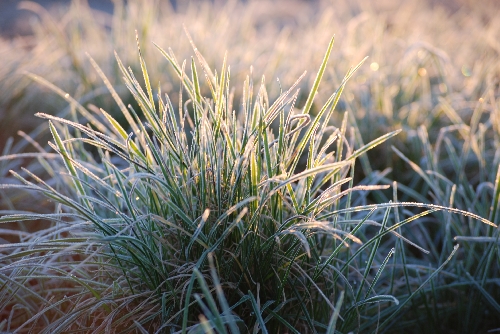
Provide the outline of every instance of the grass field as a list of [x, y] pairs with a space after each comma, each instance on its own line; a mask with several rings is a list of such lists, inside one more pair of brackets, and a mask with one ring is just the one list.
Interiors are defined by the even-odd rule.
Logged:
[[113, 15], [92, 10], [83, 2], [77, 1], [53, 13], [32, 2], [21, 2], [22, 9], [32, 12], [32, 35], [0, 41], [0, 143], [3, 150], [0, 168], [0, 332], [65, 333], [69, 332], [338, 333], [482, 333], [500, 331], [500, 22], [497, 2], [447, 1], [320, 1], [178, 2], [176, 9], [157, 1], [116, 1]]

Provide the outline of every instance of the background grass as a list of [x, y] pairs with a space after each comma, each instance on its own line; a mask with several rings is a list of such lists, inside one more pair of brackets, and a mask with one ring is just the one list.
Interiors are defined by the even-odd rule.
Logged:
[[[110, 99], [103, 96], [102, 83], [87, 60], [85, 51], [93, 57], [120, 92], [125, 93], [113, 55], [115, 50], [133, 67], [134, 52], [130, 50], [136, 28], [139, 32], [141, 39], [172, 47], [180, 59], [189, 59], [192, 55], [189, 43], [181, 37], [184, 23], [195, 38], [198, 47], [211, 66], [221, 66], [221, 55], [227, 50], [232, 61], [232, 76], [242, 83], [252, 65], [254, 79], [266, 75], [266, 85], [271, 97], [279, 93], [278, 77], [283, 87], [289, 87], [306, 69], [309, 73], [301, 84], [304, 92], [313, 81], [312, 75], [322, 58], [321, 45], [327, 44], [331, 34], [336, 34], [338, 50], [332, 57], [336, 65], [326, 72], [325, 91], [335, 89], [350, 66], [369, 56], [368, 65], [361, 68], [354, 84], [348, 87], [339, 105], [339, 112], [334, 115], [336, 122], [341, 122], [343, 110], [349, 110], [360, 131], [359, 141], [367, 142], [387, 132], [401, 128], [405, 130], [398, 142], [406, 143], [418, 138], [416, 131], [421, 124], [426, 127], [431, 140], [435, 140], [441, 127], [458, 122], [445, 115], [444, 101], [468, 124], [477, 100], [491, 93], [495, 100], [498, 95], [498, 42], [499, 26], [493, 18], [498, 11], [493, 2], [483, 6], [475, 6], [466, 2], [451, 2], [444, 5], [421, 2], [386, 1], [377, 3], [317, 1], [310, 5], [302, 1], [241, 3], [234, 1], [224, 5], [214, 6], [207, 2], [179, 4], [177, 12], [167, 5], [139, 5], [134, 2], [123, 8], [118, 1], [113, 17], [103, 13], [95, 13], [82, 3], [75, 2], [68, 10], [51, 16], [32, 3], [24, 3], [23, 7], [34, 12], [34, 37], [1, 42], [5, 53], [1, 84], [3, 93], [0, 102], [3, 128], [1, 132], [4, 140], [22, 126], [28, 129], [40, 124], [33, 116], [34, 112], [63, 109], [65, 99], [39, 98], [49, 91], [39, 85], [32, 85], [26, 71], [44, 78], [79, 99], [101, 106], [105, 103], [112, 114], [117, 111]], [[393, 173], [409, 169], [392, 151], [388, 145], [372, 152], [358, 170], [366, 175], [372, 170], [393, 167]], [[152, 83], [163, 82], [162, 91], [170, 93], [174, 101], [178, 90], [173, 80], [160, 80], [163, 76], [176, 77], [152, 48], [150, 43], [145, 43], [142, 54], [155, 70], [151, 73]], [[410, 159], [417, 160], [421, 156], [417, 148], [408, 149], [408, 144], [396, 144]], [[319, 93], [318, 102], [323, 103], [328, 95]], [[498, 116], [492, 115], [492, 122], [498, 124]], [[396, 178], [402, 181], [405, 174], [401, 172]], [[305, 102], [303, 93], [297, 105]], [[123, 96], [127, 104], [132, 98]], [[486, 99], [485, 109], [491, 103]], [[483, 119], [492, 112], [486, 112]]]
[[[181, 4], [177, 10], [151, 2], [122, 5], [118, 2], [113, 16], [92, 12], [84, 3], [74, 2], [68, 10], [50, 15], [32, 3], [24, 3], [24, 7], [36, 12], [33, 36], [0, 42], [5, 61], [0, 72], [0, 109], [3, 139], [23, 126], [27, 133], [40, 124], [39, 132], [31, 135], [44, 142], [52, 137], [46, 126], [29, 116], [39, 111], [57, 114], [75, 121], [79, 119], [72, 103], [68, 106], [66, 92], [85, 106], [92, 104], [107, 111], [125, 127], [130, 126], [85, 54], [89, 53], [100, 66], [125, 103], [134, 103], [134, 98], [123, 85], [122, 74], [113, 55], [115, 49], [123, 62], [137, 74], [141, 72], [134, 37], [137, 28], [151, 84], [168, 93], [174, 106], [178, 106], [180, 82], [174, 70], [150, 41], [164, 47], [172, 47], [178, 60], [189, 59], [195, 55], [183, 31], [183, 23], [211, 68], [221, 69], [224, 51], [228, 51], [235, 102], [244, 98], [243, 83], [251, 65], [255, 83], [266, 74], [265, 87], [270, 101], [274, 101], [282, 90], [287, 90], [304, 71], [309, 71], [299, 85], [296, 108], [303, 109], [331, 35], [336, 34], [336, 43], [316, 98], [310, 106], [312, 115], [316, 115], [332, 93], [340, 86], [345, 73], [366, 56], [370, 57], [345, 88], [329, 124], [341, 129], [345, 110], [349, 111], [346, 121], [346, 135], [354, 150], [378, 137], [397, 129], [404, 129], [397, 137], [372, 149], [357, 161], [352, 175], [358, 185], [391, 184], [394, 189], [366, 194], [350, 199], [361, 205], [395, 202], [419, 202], [451, 207], [473, 213], [498, 224], [500, 141], [499, 85], [500, 69], [498, 61], [500, 25], [494, 18], [499, 11], [493, 2], [480, 7], [468, 2], [452, 2], [445, 6], [427, 3], [388, 1], [380, 3], [318, 1], [312, 5], [302, 2], [232, 2], [221, 5], [198, 3]], [[397, 305], [377, 303], [356, 318], [350, 308], [364, 298], [370, 298], [365, 284], [344, 296], [341, 331], [376, 329], [380, 316], [382, 322], [395, 315], [387, 324], [394, 331], [413, 329], [418, 332], [478, 332], [498, 327], [499, 273], [498, 230], [473, 221], [470, 217], [443, 212], [432, 213], [399, 229], [401, 234], [431, 252], [427, 255], [393, 238], [384, 239], [372, 249], [357, 254], [355, 244], [336, 265], [353, 258], [352, 284], [360, 284], [367, 278], [380, 282], [375, 295], [395, 295], [404, 307], [396, 314]], [[18, 219], [5, 218], [17, 227], [2, 229], [4, 240], [33, 243], [35, 239], [51, 243], [35, 260], [3, 258], [4, 270], [4, 281], [17, 287], [3, 288], [3, 305], [16, 305], [28, 318], [39, 312], [40, 303], [30, 291], [27, 303], [12, 302], [11, 295], [37, 273], [14, 272], [25, 262], [43, 262], [54, 249], [53, 240], [68, 237], [58, 224], [33, 235], [41, 221], [27, 226]], [[66, 278], [68, 294], [104, 290], [115, 298], [124, 297], [119, 313], [134, 303], [108, 284], [88, 274], [99, 261], [113, 264], [113, 256], [100, 250], [101, 244], [87, 244], [81, 239], [71, 255], [65, 249], [56, 259], [65, 265], [89, 256], [102, 256], [79, 272], [90, 288], [78, 281]], [[9, 169], [19, 170], [21, 163], [38, 175], [45, 175], [51, 187], [64, 194], [72, 183], [58, 177], [57, 172], [62, 166], [53, 153], [44, 153], [46, 160], [3, 158], [0, 170], [3, 184], [14, 182], [8, 174]], [[28, 206], [24, 193], [2, 189], [1, 200], [5, 215], [37, 205], [37, 212], [61, 212], [65, 210], [37, 197], [30, 197]], [[378, 210], [368, 220], [391, 225], [423, 211], [407, 207], [390, 211]], [[58, 265], [59, 275], [44, 271], [45, 282], [32, 291], [48, 293], [44, 300], [64, 292], [57, 288], [68, 267]], [[48, 148], [36, 147], [16, 137], [14, 146], [5, 143], [4, 155], [33, 151], [52, 151]], [[45, 311], [41, 323], [60, 318], [60, 311], [68, 315], [71, 303], [58, 300], [53, 308]], [[375, 241], [382, 231], [368, 225], [358, 232], [361, 242]], [[97, 164], [93, 157], [98, 151], [82, 145], [77, 151], [82, 162]], [[217, 286], [207, 262], [200, 285]], [[97, 319], [110, 313], [96, 300], [92, 312]], [[33, 80], [51, 82], [62, 89], [59, 99], [48, 84], [33, 84]], [[455, 251], [455, 255], [437, 275], [436, 269]], [[201, 96], [212, 95], [209, 86], [201, 85]], [[298, 164], [300, 170], [306, 168], [307, 155]], [[280, 125], [275, 123], [270, 133], [279, 134]], [[372, 258], [375, 270], [362, 264]], [[108, 319], [122, 319], [118, 325], [131, 319], [117, 316]], [[347, 214], [344, 220], [364, 218]], [[89, 105], [88, 110], [97, 115], [99, 110]], [[397, 254], [386, 259], [393, 246]], [[60, 128], [65, 137], [72, 132]], [[340, 300], [335, 293], [331, 305]], [[462, 247], [454, 251], [457, 241]], [[192, 217], [203, 217], [201, 211]], [[151, 298], [141, 303], [154, 303]]]

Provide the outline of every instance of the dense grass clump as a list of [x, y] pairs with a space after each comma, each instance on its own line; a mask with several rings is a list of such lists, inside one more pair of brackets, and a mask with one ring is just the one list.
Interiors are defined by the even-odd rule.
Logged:
[[[301, 109], [294, 107], [299, 94], [298, 81], [273, 101], [268, 97], [264, 77], [256, 87], [249, 76], [242, 85], [241, 102], [236, 103], [225, 58], [219, 71], [213, 71], [193, 44], [196, 60], [179, 63], [171, 50], [158, 49], [180, 79], [177, 103], [153, 86], [139, 48], [140, 79], [117, 58], [117, 63], [135, 103], [126, 106], [94, 60], [89, 59], [117, 103], [122, 122], [101, 108], [89, 110], [68, 94], [64, 95], [71, 107], [67, 118], [41, 113], [37, 116], [46, 119], [53, 139], [49, 144], [59, 157], [43, 152], [35, 156], [49, 177], [47, 181], [26, 169], [10, 172], [21, 184], [3, 184], [2, 189], [25, 189], [41, 194], [55, 203], [56, 210], [50, 214], [13, 212], [0, 218], [3, 223], [39, 219], [52, 222], [50, 228], [23, 235], [19, 243], [1, 245], [0, 296], [2, 330], [35, 331], [54, 333], [74, 330], [136, 332], [262, 332], [327, 333], [378, 330], [414, 326], [403, 321], [414, 299], [433, 300], [437, 288], [454, 288], [449, 280], [460, 273], [441, 275], [459, 249], [449, 237], [436, 265], [421, 266], [406, 255], [404, 242], [421, 254], [430, 252], [402, 235], [402, 229], [442, 209], [447, 217], [461, 213], [477, 231], [486, 226], [485, 238], [499, 238], [495, 223], [500, 181], [496, 180], [490, 218], [442, 205], [399, 201], [395, 182], [392, 201], [369, 203], [366, 193], [390, 188], [386, 185], [377, 185], [380, 180], [364, 179], [361, 185], [354, 185], [355, 163], [360, 156], [399, 133], [395, 130], [361, 146], [356, 139], [356, 128], [349, 127], [347, 113], [339, 127], [329, 122], [346, 84], [361, 64], [350, 70], [313, 117], [311, 110], [333, 47], [333, 38]], [[484, 281], [470, 280], [488, 295], [491, 282], [485, 268]], [[486, 268], [492, 268], [496, 242], [489, 244]], [[417, 208], [418, 214], [406, 208]]]

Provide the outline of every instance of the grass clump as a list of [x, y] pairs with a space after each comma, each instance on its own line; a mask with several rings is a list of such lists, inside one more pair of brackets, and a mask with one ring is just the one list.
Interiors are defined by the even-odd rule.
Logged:
[[[401, 235], [401, 228], [439, 209], [457, 213], [494, 227], [492, 222], [472, 213], [439, 205], [398, 202], [396, 192], [393, 203], [368, 204], [365, 193], [389, 187], [373, 184], [353, 185], [355, 159], [400, 132], [392, 132], [358, 148], [353, 135], [347, 135], [347, 115], [340, 127], [331, 126], [329, 121], [348, 79], [361, 64], [350, 70], [314, 117], [309, 115], [333, 46], [333, 38], [301, 110], [295, 108], [298, 82], [270, 102], [263, 79], [257, 88], [248, 76], [243, 85], [241, 105], [235, 107], [229, 69], [225, 59], [219, 72], [213, 71], [195, 47], [196, 61], [179, 63], [172, 52], [158, 48], [181, 80], [178, 107], [159, 89], [155, 92], [139, 48], [141, 80], [117, 58], [118, 65], [136, 104], [126, 107], [92, 58], [91, 62], [113, 95], [125, 121], [119, 122], [104, 110], [93, 114], [67, 95], [72, 110], [68, 118], [37, 114], [48, 121], [53, 140], [49, 145], [60, 155], [60, 160], [48, 159], [45, 152], [36, 157], [52, 177], [46, 182], [28, 170], [11, 173], [22, 185], [2, 184], [2, 188], [24, 188], [44, 195], [56, 204], [56, 212], [48, 214], [19, 212], [0, 217], [2, 222], [42, 219], [53, 223], [50, 228], [23, 236], [20, 243], [4, 245], [0, 272], [2, 317], [9, 320], [0, 323], [1, 329], [55, 333], [78, 329], [86, 331], [186, 332], [341, 332], [374, 330], [390, 327], [414, 297], [430, 293], [427, 289], [459, 249], [455, 245], [436, 267], [411, 269], [404, 254], [390, 263], [405, 241], [423, 252], [428, 252]], [[419, 214], [398, 210], [406, 205], [423, 209]], [[210, 94], [204, 97], [201, 76]]]
[[[436, 141], [432, 143], [424, 126], [418, 129], [418, 146], [423, 152], [421, 160], [414, 163], [396, 149], [392, 148], [414, 171], [410, 183], [420, 194], [413, 191], [405, 194], [415, 200], [422, 194], [428, 194], [433, 203], [452, 207], [471, 212], [497, 223], [500, 221], [500, 158], [498, 130], [498, 120], [493, 113], [491, 117], [480, 117], [487, 112], [482, 98], [477, 104], [472, 115], [470, 125], [463, 121], [452, 107], [443, 101], [448, 116], [455, 124], [442, 128]], [[441, 262], [453, 247], [454, 243], [459, 242], [463, 247], [444, 272], [449, 278], [445, 278], [442, 285], [422, 301], [432, 306], [432, 300], [438, 300], [447, 307], [433, 307], [422, 313], [431, 320], [422, 330], [434, 330], [439, 327], [438, 322], [451, 323], [450, 327], [467, 332], [481, 332], [487, 327], [495, 327], [500, 312], [498, 282], [495, 278], [499, 276], [498, 249], [499, 229], [491, 226], [472, 224], [466, 216], [452, 215], [446, 212], [435, 213], [436, 218], [412, 229], [413, 234], [418, 235], [422, 246], [432, 250], [433, 262]], [[491, 92], [485, 96], [493, 98]], [[479, 323], [478, 319], [485, 319]]]

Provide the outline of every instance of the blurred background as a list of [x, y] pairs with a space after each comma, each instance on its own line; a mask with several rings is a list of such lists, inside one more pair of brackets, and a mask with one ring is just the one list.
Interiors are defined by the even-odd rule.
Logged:
[[[30, 19], [32, 19], [32, 13], [26, 10], [19, 9], [18, 6], [21, 0], [2, 0], [0, 3], [0, 33], [5, 38], [13, 38], [16, 36], [25, 36], [33, 33], [30, 23]], [[57, 7], [67, 7], [71, 2], [71, 0], [38, 0], [34, 2], [49, 10], [57, 10]], [[86, 2], [91, 8], [109, 13], [113, 13], [113, 2], [105, 0], [91, 0]]]
[[[123, 86], [114, 55], [115, 50], [126, 66], [137, 70], [136, 29], [154, 82], [174, 98], [178, 91], [176, 76], [154, 46], [153, 42], [165, 49], [171, 47], [180, 62], [190, 59], [194, 54], [183, 27], [191, 34], [196, 45], [211, 66], [220, 67], [226, 50], [237, 97], [249, 70], [257, 83], [265, 73], [265, 83], [272, 98], [291, 85], [305, 70], [308, 74], [299, 86], [304, 93], [310, 86], [330, 38], [335, 34], [336, 42], [318, 101], [323, 102], [338, 86], [345, 73], [365, 57], [370, 57], [348, 85], [337, 110], [339, 122], [345, 110], [349, 111], [351, 123], [360, 129], [357, 140], [365, 142], [396, 128], [403, 128], [405, 133], [397, 138], [406, 144], [398, 147], [411, 155], [407, 148], [419, 126], [425, 126], [431, 138], [436, 137], [443, 126], [458, 122], [458, 118], [450, 119], [444, 110], [454, 109], [464, 122], [468, 122], [479, 98], [497, 98], [500, 73], [500, 20], [496, 19], [500, 13], [500, 1], [444, 0], [383, 0], [379, 1], [359, 0], [303, 0], [163, 1], [49, 0], [27, 1], [1, 0], [0, 9], [0, 147], [4, 147], [8, 137], [19, 138], [16, 133], [21, 128], [27, 133], [43, 123], [33, 116], [36, 112], [57, 113], [68, 107], [67, 102], [44, 85], [34, 82], [29, 73], [36, 75], [59, 87], [85, 105], [94, 104], [112, 113], [118, 111], [86, 54], [93, 58], [127, 101], [133, 102]], [[395, 155], [386, 147], [372, 153], [371, 163], [376, 170], [394, 166]], [[363, 166], [365, 175], [372, 170], [366, 161]]]

